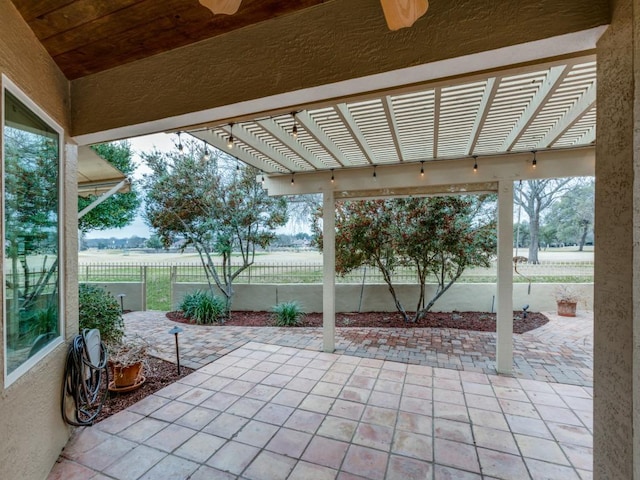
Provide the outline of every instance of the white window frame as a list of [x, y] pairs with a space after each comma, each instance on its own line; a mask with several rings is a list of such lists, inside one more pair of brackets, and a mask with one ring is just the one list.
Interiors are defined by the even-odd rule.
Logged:
[[58, 134], [59, 138], [58, 151], [58, 280], [59, 309], [58, 314], [58, 324], [59, 336], [48, 344], [10, 373], [7, 372], [7, 334], [6, 287], [5, 268], [3, 263], [0, 274], [0, 280], [2, 284], [2, 308], [3, 316], [2, 320], [3, 342], [2, 346], [3, 356], [3, 364], [4, 390], [27, 372], [64, 342], [66, 318], [65, 311], [65, 302], [66, 284], [64, 274], [64, 269], [66, 254], [64, 247], [64, 220], [65, 216], [64, 201], [64, 170], [64, 157], [65, 142], [64, 129], [33, 101], [14, 83], [3, 73], [0, 78], [0, 131], [2, 136], [0, 157], [1, 163], [1, 187], [0, 214], [2, 218], [1, 225], [1, 236], [3, 245], [6, 231], [5, 222], [5, 156], [4, 139], [5, 117], [5, 91], [9, 92], [19, 100]]

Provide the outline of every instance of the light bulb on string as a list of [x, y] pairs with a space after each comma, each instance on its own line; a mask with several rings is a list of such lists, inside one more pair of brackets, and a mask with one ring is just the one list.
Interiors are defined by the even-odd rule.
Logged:
[[477, 172], [478, 168], [477, 160], [477, 156], [475, 155], [472, 157], [474, 158], [474, 162], [473, 171], [476, 172]]
[[532, 152], [534, 156], [532, 162], [532, 168], [535, 169], [537, 165], [536, 153], [535, 149], [534, 151], [532, 151]]
[[421, 166], [420, 173], [421, 177], [424, 177], [424, 161], [421, 161]]
[[177, 147], [180, 153], [183, 153], [184, 149], [184, 147], [181, 141], [181, 132], [177, 132], [178, 139], [178, 143]]
[[373, 171], [373, 181], [375, 182], [377, 179], [376, 166], [374, 166]]
[[334, 169], [332, 167], [331, 172], [331, 183], [334, 183], [335, 181], [334, 173]]
[[294, 185], [295, 181], [294, 180], [294, 173], [292, 173], [291, 180], [291, 185]]
[[207, 143], [204, 141], [203, 140], [204, 146], [204, 151], [203, 158], [206, 162], [207, 161], [210, 159], [210, 153], [208, 149]]
[[298, 131], [296, 117], [296, 113], [294, 112], [292, 113], [293, 119], [292, 136], [297, 139], [298, 135]]
[[230, 128], [230, 133], [227, 142], [227, 147], [231, 149], [234, 147], [234, 143], [233, 130], [233, 123], [231, 123], [229, 124]]

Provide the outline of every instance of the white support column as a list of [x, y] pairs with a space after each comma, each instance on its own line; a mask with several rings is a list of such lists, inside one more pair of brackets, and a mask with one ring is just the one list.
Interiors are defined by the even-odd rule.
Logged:
[[498, 235], [497, 250], [498, 254], [497, 269], [497, 328], [496, 357], [496, 368], [499, 373], [508, 373], [512, 372], [513, 358], [513, 274], [512, 268], [513, 256], [513, 180], [501, 180], [498, 186]]
[[323, 194], [323, 351], [332, 353], [335, 349], [335, 199], [333, 191], [325, 191]]

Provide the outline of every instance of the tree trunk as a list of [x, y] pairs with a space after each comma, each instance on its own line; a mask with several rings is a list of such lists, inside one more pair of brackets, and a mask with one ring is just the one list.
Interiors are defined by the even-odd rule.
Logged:
[[585, 243], [588, 232], [589, 224], [587, 223], [586, 222], [583, 226], [582, 232], [579, 245], [579, 251], [582, 252], [584, 248]]
[[536, 214], [531, 217], [529, 225], [530, 237], [530, 241], [528, 259], [529, 257], [529, 263], [535, 264], [539, 263], [538, 257], [539, 243], [539, 215]]

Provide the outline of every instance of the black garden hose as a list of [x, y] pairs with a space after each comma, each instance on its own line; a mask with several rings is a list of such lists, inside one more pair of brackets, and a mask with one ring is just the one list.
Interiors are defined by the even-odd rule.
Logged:
[[[101, 341], [100, 346], [100, 359], [98, 365], [94, 365], [89, 359], [85, 343], [85, 332], [75, 336], [69, 347], [65, 367], [62, 390], [61, 410], [64, 421], [70, 425], [79, 426], [91, 426], [100, 413], [107, 396], [109, 380], [107, 365], [107, 349]], [[67, 414], [66, 402], [68, 397], [73, 398], [75, 409], [75, 418], [71, 419]]]

